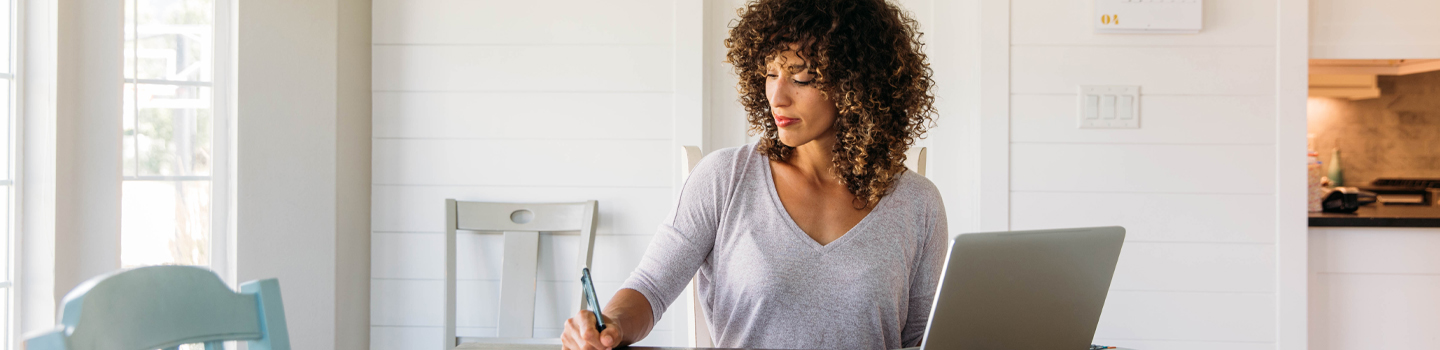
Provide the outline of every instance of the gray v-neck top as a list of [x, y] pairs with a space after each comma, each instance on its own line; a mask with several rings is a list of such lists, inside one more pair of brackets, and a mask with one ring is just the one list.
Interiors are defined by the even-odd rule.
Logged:
[[843, 236], [823, 246], [796, 226], [776, 194], [768, 160], [750, 145], [719, 150], [704, 158], [690, 174], [672, 215], [660, 227], [641, 262], [622, 287], [637, 290], [649, 300], [656, 322], [698, 271], [698, 289], [716, 346], [779, 349], [889, 349], [919, 345], [923, 336], [942, 269], [948, 235], [943, 204], [935, 185], [920, 175], [907, 171], [869, 214]]

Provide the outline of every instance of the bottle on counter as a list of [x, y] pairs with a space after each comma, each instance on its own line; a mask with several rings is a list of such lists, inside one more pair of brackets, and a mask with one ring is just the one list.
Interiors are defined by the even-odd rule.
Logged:
[[1314, 151], [1309, 151], [1307, 163], [1308, 185], [1307, 189], [1308, 197], [1307, 207], [1309, 212], [1318, 212], [1322, 211], [1322, 203], [1325, 192], [1322, 177], [1321, 162], [1318, 158], [1318, 153]]
[[1340, 151], [1337, 147], [1333, 151], [1328, 171], [1328, 177], [1332, 186], [1337, 187], [1344, 186], [1345, 184], [1341, 162]]

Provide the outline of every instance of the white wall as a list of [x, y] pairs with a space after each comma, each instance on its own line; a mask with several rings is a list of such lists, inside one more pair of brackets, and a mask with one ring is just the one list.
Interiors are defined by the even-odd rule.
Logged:
[[[676, 60], [700, 56], [676, 49], [673, 36], [695, 34], [674, 29], [691, 23], [674, 15], [687, 9], [672, 0], [490, 2], [458, 0], [375, 0], [373, 11], [373, 97], [374, 105], [371, 336], [373, 349], [411, 349], [440, 348], [442, 322], [444, 199], [528, 202], [599, 200], [600, 218], [593, 265], [597, 289], [605, 303], [633, 269], [672, 204], [673, 184], [678, 178], [674, 144], [679, 136], [695, 140], [676, 124], [697, 124], [695, 96], [676, 97], [677, 87], [698, 94], [693, 74], [678, 77]], [[459, 237], [458, 333], [463, 336], [495, 335], [501, 236], [468, 234]], [[558, 337], [565, 318], [574, 313], [578, 283], [571, 273], [577, 236], [542, 236], [536, 337]], [[680, 345], [685, 334], [673, 322], [661, 322], [643, 344]], [[664, 320], [684, 322], [678, 306]]]
[[1440, 326], [1440, 266], [1440, 257], [1434, 253], [1440, 250], [1440, 228], [1320, 227], [1310, 229], [1310, 350], [1331, 350], [1366, 348], [1405, 349], [1440, 349], [1440, 339], [1434, 335]]
[[335, 79], [336, 25], [335, 0], [295, 2], [283, 1], [238, 1], [238, 113], [237, 276], [242, 281], [265, 278], [279, 278], [293, 349], [332, 349], [335, 332], [336, 224], [336, 189], [334, 185], [336, 161], [336, 110]]
[[371, 70], [372, 0], [338, 0], [338, 25], [336, 99], [337, 138], [336, 169], [337, 202], [336, 229], [336, 311], [334, 318], [336, 324], [335, 349], [368, 349], [370, 341], [370, 311], [371, 205], [372, 109]]
[[1311, 0], [1311, 57], [1319, 59], [1397, 59], [1440, 58], [1440, 21], [1434, 21], [1435, 14], [1440, 12], [1440, 2], [1428, 0]]
[[368, 338], [365, 325], [348, 321], [365, 317], [367, 310], [365, 268], [369, 265], [368, 236], [368, 176], [362, 174], [369, 168], [368, 107], [368, 26], [364, 25], [369, 14], [364, 0], [246, 0], [235, 4], [237, 88], [236, 242], [234, 248], [238, 281], [277, 277], [280, 281], [292, 349], [362, 348]]
[[736, 10], [745, 4], [746, 0], [714, 0], [705, 2], [705, 26], [704, 41], [705, 57], [704, 66], [707, 76], [708, 119], [705, 126], [706, 144], [699, 145], [706, 154], [718, 149], [751, 143], [753, 139], [747, 135], [747, 125], [745, 112], [738, 99], [738, 78], [735, 74], [731, 65], [724, 63], [727, 50], [724, 45], [724, 41], [729, 35], [729, 28], [737, 18]]
[[57, 216], [54, 226], [55, 252], [55, 300], [59, 300], [75, 286], [92, 277], [120, 268], [120, 183], [122, 158], [118, 147], [121, 143], [122, 85], [122, 66], [116, 58], [122, 55], [123, 33], [113, 29], [123, 27], [123, 18], [115, 14], [123, 10], [123, 4], [112, 1], [57, 1], [57, 59], [55, 159], [55, 211]]
[[[1276, 171], [1277, 1], [1205, 0], [1204, 31], [1193, 35], [1103, 35], [1092, 32], [1090, 1], [1052, 0], [1012, 0], [1010, 10], [1010, 223], [1012, 230], [1122, 224], [1128, 235], [1095, 338], [1096, 343], [1144, 349], [1275, 349], [1277, 340], [1276, 279], [1277, 254]], [[1080, 85], [1140, 85], [1141, 128], [1134, 130], [1077, 129], [1075, 125], [1076, 88]]]

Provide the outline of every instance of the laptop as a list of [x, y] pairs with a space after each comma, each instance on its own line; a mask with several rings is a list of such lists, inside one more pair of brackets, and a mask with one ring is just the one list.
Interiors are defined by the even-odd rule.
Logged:
[[963, 234], [953, 238], [921, 347], [908, 348], [927, 350], [952, 349], [1043, 349], [1049, 350], [1089, 349], [1101, 314], [1125, 235], [1124, 227], [1103, 227]]

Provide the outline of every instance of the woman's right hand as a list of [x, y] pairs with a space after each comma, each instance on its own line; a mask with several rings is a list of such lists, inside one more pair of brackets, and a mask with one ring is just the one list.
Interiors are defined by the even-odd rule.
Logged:
[[593, 313], [588, 310], [581, 310], [576, 314], [567, 320], [561, 337], [563, 349], [568, 350], [607, 350], [618, 346], [622, 338], [621, 326], [610, 317], [602, 316], [606, 327], [603, 333], [595, 329], [596, 323]]

